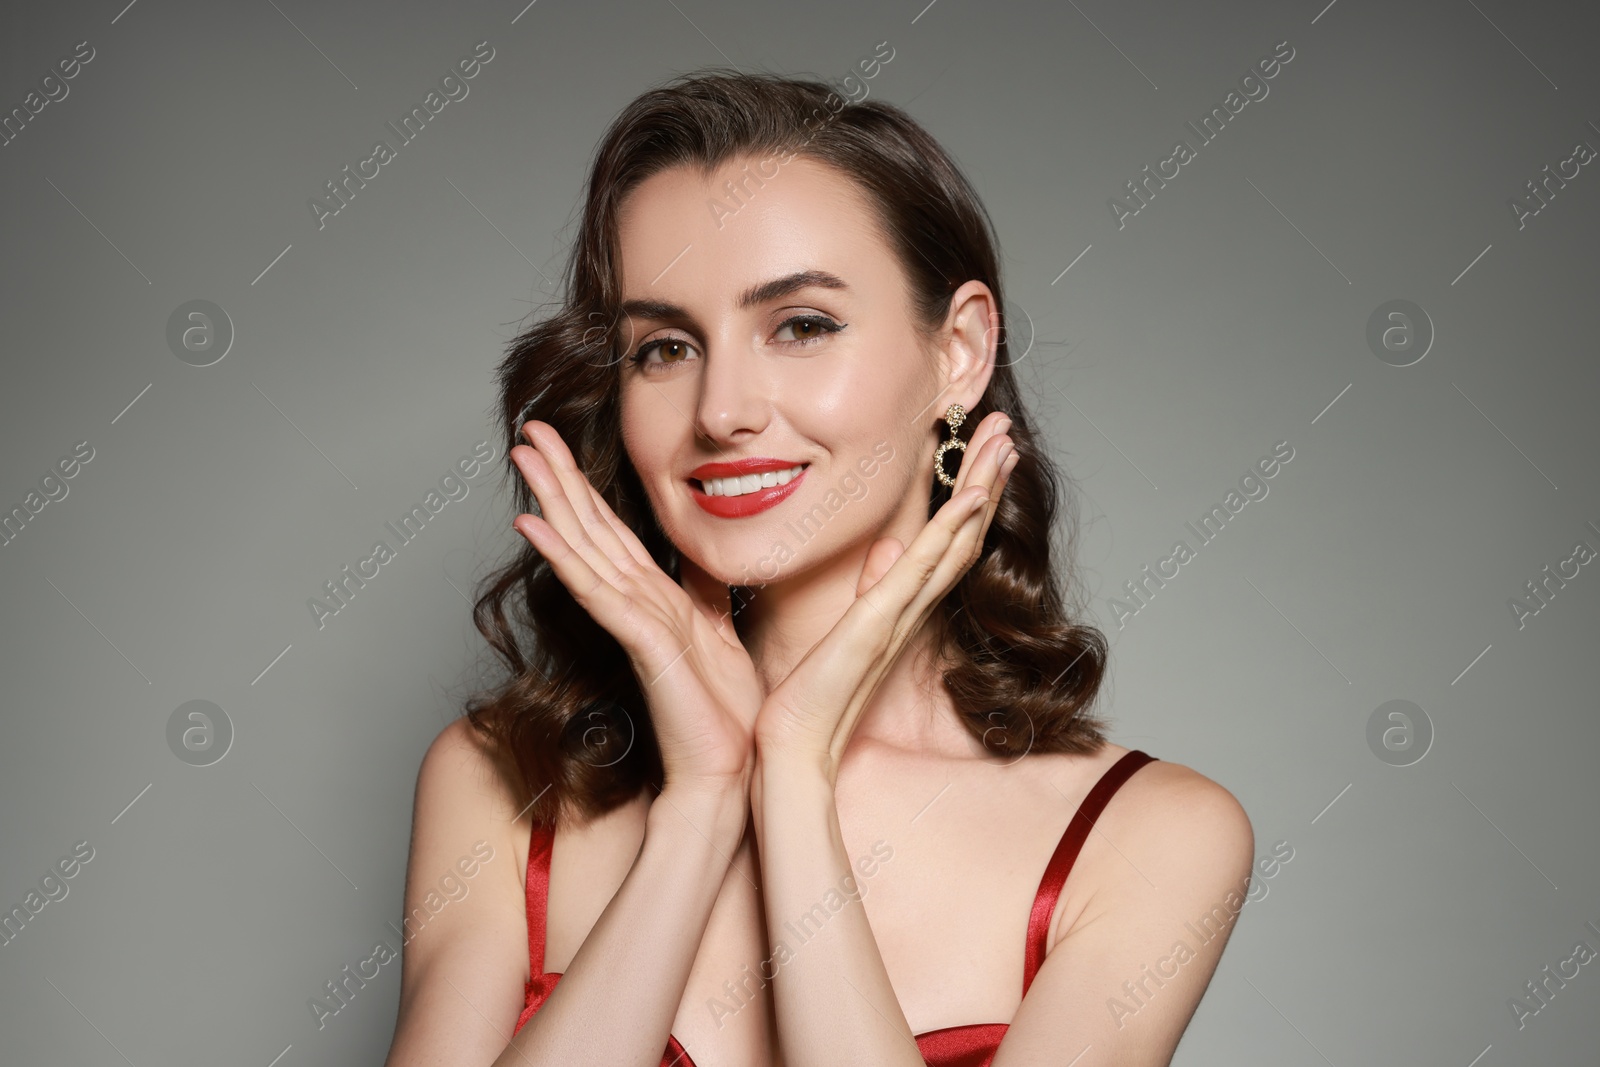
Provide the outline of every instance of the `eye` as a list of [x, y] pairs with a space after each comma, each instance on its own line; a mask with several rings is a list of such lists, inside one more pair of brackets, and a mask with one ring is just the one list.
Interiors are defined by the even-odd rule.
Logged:
[[[646, 342], [630, 358], [630, 362], [649, 373], [664, 373], [667, 368], [687, 362], [695, 350], [690, 343], [680, 338], [667, 337]], [[809, 345], [844, 329], [848, 324], [837, 323], [827, 316], [810, 314], [791, 317], [780, 324], [774, 334], [779, 343], [798, 346]], [[656, 353], [661, 354], [659, 359], [649, 358]]]
[[780, 324], [776, 332], [779, 336], [790, 329], [796, 336], [789, 338], [778, 337], [781, 342], [796, 344], [807, 344], [820, 339], [826, 335], [836, 333], [843, 329], [846, 324], [839, 324], [824, 316], [818, 315], [802, 315], [793, 317]]
[[[647, 342], [638, 349], [631, 358], [632, 363], [641, 366], [648, 373], [662, 373], [661, 369], [683, 363], [694, 350], [689, 343], [679, 338], [666, 337]], [[648, 357], [658, 350], [663, 357], [658, 361], [651, 361]]]

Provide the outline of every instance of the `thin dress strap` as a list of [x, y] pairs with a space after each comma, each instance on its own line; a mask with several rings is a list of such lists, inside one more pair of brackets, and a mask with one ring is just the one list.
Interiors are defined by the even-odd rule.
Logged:
[[526, 909], [531, 981], [545, 972], [546, 917], [549, 886], [549, 875], [554, 833], [553, 828], [543, 827], [535, 823], [530, 839], [526, 885]]
[[1133, 773], [1156, 758], [1136, 749], [1128, 752], [1103, 774], [1086, 796], [1065, 830], [1044, 872], [1030, 917], [1025, 954], [1023, 993], [1027, 993], [1046, 955], [1049, 924], [1062, 887], [1094, 823], [1114, 793]]
[[[513, 1032], [517, 1033], [552, 993], [561, 976], [557, 974], [545, 980], [546, 917], [548, 901], [550, 866], [555, 828], [536, 825], [531, 830], [527, 876], [527, 920], [530, 966], [530, 977], [525, 987], [525, 1006]], [[693, 1061], [679, 1041], [669, 1034], [660, 1067], [694, 1067]]]

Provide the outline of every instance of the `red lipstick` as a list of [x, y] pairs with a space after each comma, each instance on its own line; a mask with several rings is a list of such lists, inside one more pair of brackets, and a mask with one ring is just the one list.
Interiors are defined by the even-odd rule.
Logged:
[[[768, 457], [753, 457], [735, 461], [706, 463], [690, 472], [689, 488], [693, 499], [707, 513], [718, 517], [735, 518], [756, 514], [774, 506], [793, 492], [804, 478], [808, 465], [792, 461]], [[806, 467], [786, 484], [764, 487], [754, 492], [735, 496], [707, 495], [700, 484], [708, 479], [745, 476], [792, 469], [797, 466]]]

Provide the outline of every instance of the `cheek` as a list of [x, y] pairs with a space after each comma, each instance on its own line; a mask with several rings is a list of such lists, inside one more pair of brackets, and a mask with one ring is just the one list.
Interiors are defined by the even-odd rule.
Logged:
[[664, 450], [660, 438], [660, 417], [652, 398], [644, 391], [624, 387], [621, 392], [618, 405], [621, 440], [629, 459], [645, 484], [649, 485], [655, 464], [659, 463]]
[[[864, 505], [854, 506], [851, 524], [876, 522], [881, 509], [893, 510], [910, 490], [926, 454], [931, 454], [931, 429], [939, 414], [931, 406], [938, 392], [928, 369], [928, 357], [902, 333], [862, 338], [835, 358], [803, 369], [797, 365], [783, 405], [788, 416], [804, 436], [822, 444], [830, 454], [831, 483], [853, 472], [868, 488]], [[874, 472], [869, 477], [862, 468], [863, 463]]]
[[892, 440], [933, 396], [923, 355], [901, 336], [862, 336], [826, 360], [812, 361], [796, 360], [789, 369], [786, 395], [802, 402], [812, 417], [835, 421], [834, 425], [865, 428]]

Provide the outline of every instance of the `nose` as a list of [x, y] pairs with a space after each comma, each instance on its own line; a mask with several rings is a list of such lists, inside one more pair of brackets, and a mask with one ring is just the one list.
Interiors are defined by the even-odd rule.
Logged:
[[734, 447], [746, 438], [758, 435], [768, 425], [771, 409], [770, 380], [760, 354], [752, 351], [748, 343], [742, 344], [730, 338], [720, 338], [709, 344], [699, 379], [700, 389], [695, 417], [697, 433], [721, 448]]

